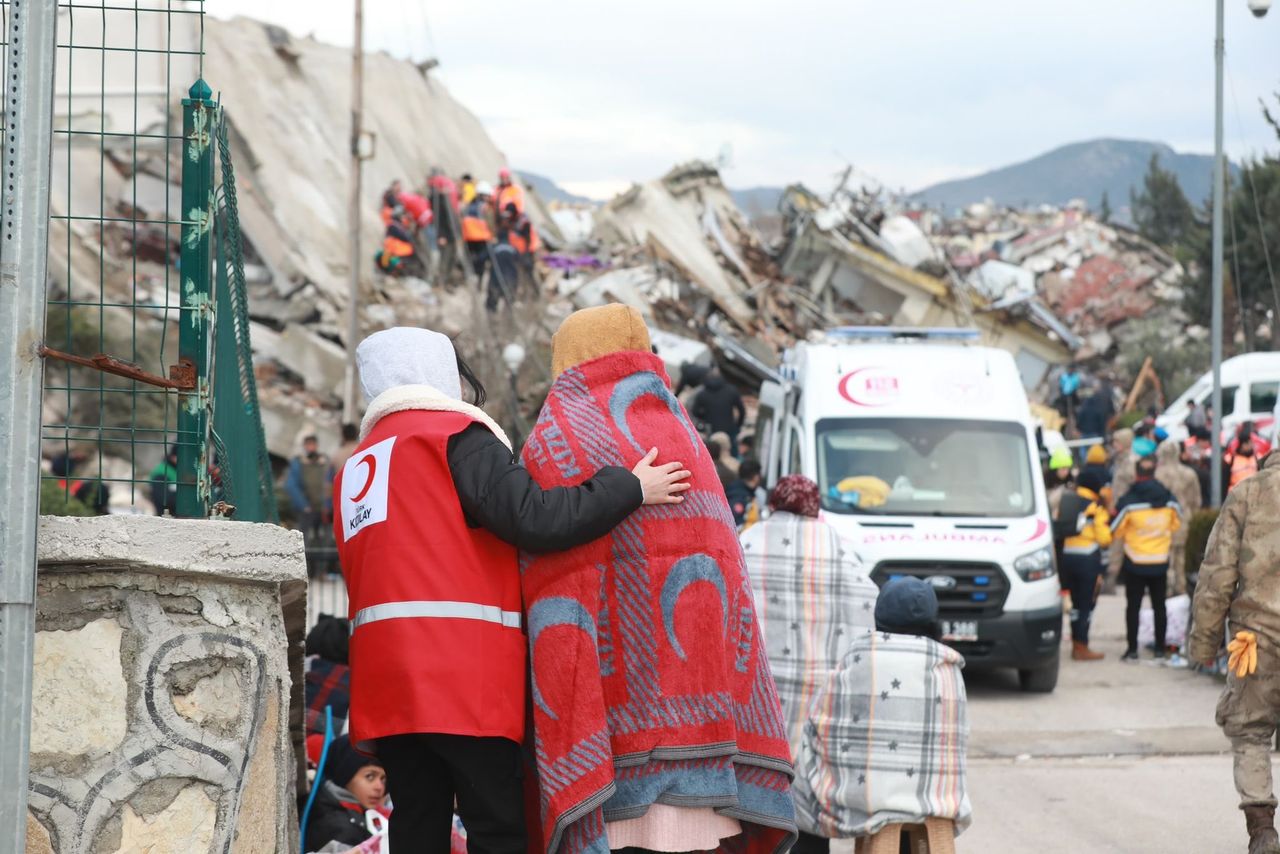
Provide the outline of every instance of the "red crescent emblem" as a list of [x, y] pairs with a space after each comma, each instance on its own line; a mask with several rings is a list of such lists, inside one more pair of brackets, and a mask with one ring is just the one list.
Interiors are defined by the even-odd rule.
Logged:
[[364, 498], [373, 484], [377, 468], [376, 457], [372, 454], [366, 454], [357, 464], [357, 466], [368, 463], [368, 472], [367, 479], [359, 493], [352, 497], [351, 501], [358, 503]]
[[[889, 401], [898, 396], [898, 381], [896, 377], [883, 375], [879, 378], [873, 376], [863, 383], [863, 388], [850, 389], [850, 382], [864, 373], [885, 371], [882, 367], [872, 366], [857, 369], [842, 377], [838, 386], [838, 393], [849, 402], [859, 406], [876, 407], [886, 405]], [[865, 397], [855, 396], [855, 392], [861, 392]], [[879, 387], [873, 387], [878, 378], [879, 382]]]

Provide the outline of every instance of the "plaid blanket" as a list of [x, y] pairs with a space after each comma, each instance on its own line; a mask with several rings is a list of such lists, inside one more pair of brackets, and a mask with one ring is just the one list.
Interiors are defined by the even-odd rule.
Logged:
[[662, 360], [650, 353], [624, 352], [592, 360], [565, 371], [555, 381], [522, 455], [526, 467], [543, 488], [578, 484], [604, 465], [633, 466], [650, 447], [660, 447], [664, 459], [679, 459], [694, 473], [683, 504], [641, 507], [605, 537], [568, 551], [520, 558], [530, 644], [532, 716], [539, 802], [540, 841], [546, 852], [608, 852], [606, 822], [643, 816], [652, 804], [711, 808], [740, 822], [744, 833], [724, 841], [722, 847], [765, 854], [787, 851], [796, 835], [790, 788], [791, 759], [776, 690], [760, 643], [750, 587], [731, 515], [713, 463], [684, 410], [671, 393]]
[[349, 666], [333, 662], [317, 656], [309, 656], [307, 662], [307, 671], [305, 675], [306, 729], [307, 734], [323, 734], [325, 730], [325, 709], [327, 705], [332, 707], [333, 729], [335, 733], [343, 732], [348, 714], [350, 701]]
[[740, 538], [754, 592], [756, 611], [787, 724], [788, 738], [793, 757], [798, 757], [810, 700], [826, 682], [848, 650], [857, 629], [874, 629], [874, 608], [878, 590], [843, 546], [835, 529], [820, 519], [780, 511], [744, 532]]
[[953, 650], [926, 638], [862, 630], [855, 638], [843, 661], [811, 703], [794, 785], [800, 828], [831, 839], [870, 835], [891, 822], [919, 823], [929, 816], [955, 820], [958, 832], [968, 826], [972, 815], [965, 780], [967, 734], [966, 699], [962, 676], [963, 658]]

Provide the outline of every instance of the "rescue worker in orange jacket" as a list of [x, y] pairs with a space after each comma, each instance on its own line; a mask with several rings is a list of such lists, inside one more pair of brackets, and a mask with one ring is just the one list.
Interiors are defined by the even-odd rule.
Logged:
[[[534, 256], [540, 247], [539, 237], [528, 216], [520, 212], [513, 203], [509, 202], [499, 211], [498, 248], [511, 253], [511, 273], [508, 277], [508, 285], [514, 289], [517, 281], [523, 284], [526, 280], [536, 291], [536, 280], [534, 276]], [[506, 243], [506, 248], [500, 245]]]
[[518, 212], [522, 214], [525, 212], [525, 195], [522, 187], [513, 182], [510, 169], [503, 167], [498, 174], [498, 187], [495, 197], [495, 208], [500, 211], [505, 210], [508, 204], [514, 204]]
[[385, 231], [382, 247], [375, 256], [375, 263], [381, 271], [394, 275], [404, 272], [404, 267], [416, 259], [416, 249], [408, 215], [401, 209], [397, 209], [390, 218]]
[[397, 179], [392, 181], [388, 188], [383, 195], [380, 217], [384, 225], [389, 225], [396, 214], [397, 208], [401, 207], [400, 196], [403, 190], [401, 181]]
[[492, 195], [492, 189], [485, 181], [476, 186], [476, 196], [463, 207], [461, 214], [461, 228], [463, 240], [467, 248], [476, 276], [482, 276], [489, 259], [489, 246], [495, 237], [489, 219], [488, 204]]
[[540, 241], [529, 217], [519, 210], [514, 203], [509, 202], [500, 209], [501, 215], [498, 241], [510, 244], [521, 256], [531, 256], [540, 249]]

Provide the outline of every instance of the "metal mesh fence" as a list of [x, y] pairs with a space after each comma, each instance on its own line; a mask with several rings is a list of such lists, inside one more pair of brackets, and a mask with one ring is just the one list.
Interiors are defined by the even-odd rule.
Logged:
[[218, 191], [214, 229], [217, 268], [212, 376], [214, 376], [213, 395], [212, 452], [216, 488], [212, 498], [234, 506], [236, 519], [278, 522], [274, 485], [259, 406], [250, 339], [248, 300], [239, 223], [234, 170], [225, 116], [218, 116], [216, 139], [221, 181]]
[[[203, 405], [193, 373], [179, 369], [179, 340], [185, 327], [208, 323], [210, 311], [189, 293], [194, 270], [184, 270], [183, 237], [200, 227], [200, 210], [182, 210], [185, 139], [181, 98], [203, 72], [203, 3], [198, 0], [117, 0], [58, 2], [56, 86], [50, 208], [49, 271], [42, 451], [46, 466], [41, 512], [84, 513], [177, 511], [178, 480], [173, 450], [192, 461], [203, 458], [201, 420], [183, 416]], [[196, 498], [200, 477], [183, 486]]]

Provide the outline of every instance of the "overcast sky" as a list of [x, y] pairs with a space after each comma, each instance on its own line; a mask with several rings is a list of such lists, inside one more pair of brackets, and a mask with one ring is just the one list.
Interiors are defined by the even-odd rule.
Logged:
[[[1213, 3], [1208, 0], [794, 0], [779, 4], [750, 0], [539, 0], [366, 0], [366, 48], [414, 58], [439, 57], [438, 77], [479, 117], [515, 167], [548, 175], [567, 187], [599, 198], [661, 173], [677, 161], [732, 151], [724, 175], [730, 186], [780, 185], [799, 179], [825, 190], [845, 163], [893, 187], [912, 189], [1025, 159], [1065, 143], [1103, 136], [1165, 141], [1181, 151], [1213, 151]], [[1263, 21], [1252, 18], [1244, 0], [1227, 0], [1226, 148], [1236, 158], [1280, 145], [1259, 114], [1258, 99], [1280, 88], [1280, 3]], [[336, 44], [351, 44], [351, 2], [337, 0], [207, 0], [205, 10], [217, 16], [253, 15]]]

